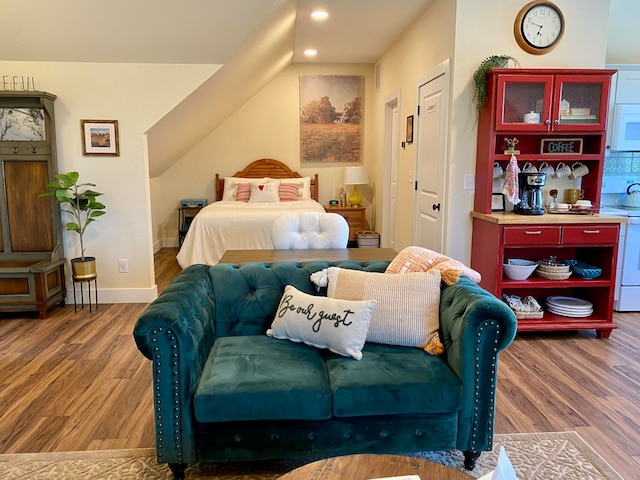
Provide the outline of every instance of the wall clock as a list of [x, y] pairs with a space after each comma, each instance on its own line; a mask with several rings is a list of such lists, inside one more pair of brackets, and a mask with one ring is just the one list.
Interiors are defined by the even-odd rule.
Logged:
[[523, 7], [518, 14], [514, 23], [514, 32], [515, 38], [519, 46], [525, 51], [531, 54], [537, 55], [546, 54], [555, 48], [559, 43], [564, 33], [564, 17], [560, 9], [554, 4], [545, 0], [534, 0]]

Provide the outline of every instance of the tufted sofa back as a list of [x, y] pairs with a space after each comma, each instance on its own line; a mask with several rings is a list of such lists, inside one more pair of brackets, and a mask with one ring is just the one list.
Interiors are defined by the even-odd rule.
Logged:
[[271, 230], [271, 238], [275, 249], [311, 249], [344, 248], [348, 245], [349, 227], [347, 222], [341, 215], [334, 213], [310, 212], [298, 212], [281, 215], [274, 220]]
[[310, 279], [310, 274], [332, 266], [375, 272], [384, 272], [389, 262], [384, 260], [362, 262], [358, 261], [340, 261], [336, 262], [322, 261], [309, 262], [247, 263], [238, 265], [228, 264], [220, 264], [210, 267], [209, 272], [212, 283], [213, 297], [215, 301], [215, 327], [216, 337], [236, 335], [257, 335], [264, 334], [271, 324], [286, 285], [293, 285], [299, 290], [312, 295], [326, 295], [326, 288], [318, 292]]

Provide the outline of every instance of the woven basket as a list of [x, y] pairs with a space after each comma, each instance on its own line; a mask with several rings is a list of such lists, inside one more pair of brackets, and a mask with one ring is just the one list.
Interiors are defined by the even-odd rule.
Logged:
[[549, 272], [542, 270], [538, 268], [535, 273], [539, 276], [546, 279], [553, 280], [563, 280], [568, 279], [571, 275], [572, 271], [558, 272]]
[[357, 240], [358, 248], [379, 248], [380, 236], [379, 232], [368, 231], [356, 231]]
[[537, 271], [542, 272], [551, 273], [549, 274], [565, 273], [570, 272], [570, 265], [555, 265], [539, 264], [537, 270]]

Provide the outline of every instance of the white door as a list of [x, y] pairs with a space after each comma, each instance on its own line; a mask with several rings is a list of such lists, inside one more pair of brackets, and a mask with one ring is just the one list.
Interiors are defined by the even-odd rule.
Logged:
[[396, 226], [397, 210], [398, 188], [398, 163], [400, 140], [399, 94], [395, 94], [386, 100], [385, 107], [385, 135], [384, 168], [382, 225], [383, 223], [381, 240], [382, 246], [395, 249], [396, 245]]
[[418, 88], [419, 112], [417, 124], [417, 136], [414, 131], [414, 138], [417, 143], [414, 222], [414, 244], [426, 248], [443, 253], [444, 223], [446, 205], [444, 203], [446, 185], [445, 180], [447, 153], [449, 98], [449, 63], [446, 61], [420, 79]]

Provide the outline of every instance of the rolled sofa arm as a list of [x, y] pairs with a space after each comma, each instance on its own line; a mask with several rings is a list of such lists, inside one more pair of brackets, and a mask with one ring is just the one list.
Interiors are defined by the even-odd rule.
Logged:
[[506, 304], [467, 278], [461, 277], [456, 284], [442, 287], [440, 303], [440, 326], [448, 363], [463, 382], [463, 404], [459, 420], [458, 449], [465, 451], [478, 452], [492, 449], [493, 425], [495, 413], [495, 398], [498, 362], [498, 352], [506, 348], [514, 340], [517, 329], [517, 320], [514, 314]]
[[210, 296], [212, 288], [208, 265], [193, 265], [184, 270], [139, 317], [134, 328], [134, 338], [139, 350], [152, 361], [153, 377], [153, 395], [157, 461], [163, 463], [193, 463], [196, 459], [193, 426], [193, 408], [191, 400], [201, 373], [215, 337], [215, 308]]

